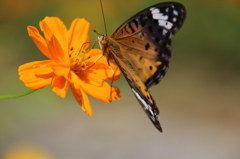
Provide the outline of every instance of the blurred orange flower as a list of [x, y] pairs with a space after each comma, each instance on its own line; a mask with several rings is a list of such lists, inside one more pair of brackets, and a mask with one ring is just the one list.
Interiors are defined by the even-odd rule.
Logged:
[[53, 159], [53, 156], [51, 155], [42, 148], [38, 146], [30, 144], [29, 144], [23, 143], [25, 144], [20, 144], [12, 146], [5, 152], [3, 156], [1, 154], [2, 159]]
[[111, 63], [111, 67], [113, 70], [117, 70], [114, 74], [114, 80], [113, 78], [113, 74], [108, 64], [106, 57], [102, 57], [94, 64], [96, 60], [103, 52], [99, 49], [94, 49], [86, 50], [89, 44], [84, 42], [89, 41], [88, 33], [90, 24], [84, 19], [77, 18], [73, 21], [69, 30], [67, 30], [63, 22], [58, 17], [45, 17], [40, 23], [40, 28], [44, 35], [44, 38], [34, 26], [28, 26], [27, 28], [29, 35], [32, 39], [38, 48], [49, 60], [31, 62], [21, 65], [18, 70], [20, 77], [24, 84], [31, 89], [36, 90], [51, 85], [54, 92], [61, 97], [64, 98], [70, 86], [73, 93], [76, 99], [86, 114], [87, 113], [90, 117], [92, 114], [92, 109], [87, 94], [88, 94], [102, 101], [107, 103], [113, 100], [120, 99], [119, 90], [117, 87], [112, 87], [105, 81], [119, 80], [120, 74], [119, 68]]

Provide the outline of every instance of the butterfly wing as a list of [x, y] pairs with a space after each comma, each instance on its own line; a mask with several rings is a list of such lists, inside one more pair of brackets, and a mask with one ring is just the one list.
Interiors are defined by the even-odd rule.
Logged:
[[[166, 2], [164, 3], [160, 3], [147, 8], [131, 17], [126, 21], [115, 31], [111, 37], [117, 41], [121, 46], [125, 48], [128, 53], [136, 55], [138, 59], [148, 59], [155, 62], [146, 62], [143, 69], [138, 73], [146, 86], [149, 87], [159, 83], [159, 82], [165, 74], [168, 69], [169, 62], [171, 55], [171, 42], [172, 38], [176, 31], [180, 29], [184, 21], [186, 14], [185, 8], [182, 4], [174, 2]], [[141, 73], [143, 72], [149, 72], [147, 73]]]
[[181, 28], [182, 25], [185, 18], [186, 12], [184, 6], [181, 4], [173, 2], [167, 2], [163, 3], [160, 3], [147, 8], [135, 15], [123, 23], [110, 37], [102, 36], [100, 39], [100, 45], [103, 50], [103, 54], [110, 60], [112, 59], [119, 67], [124, 75], [137, 99], [152, 122], [159, 131], [163, 131], [157, 117], [159, 111], [153, 99], [148, 90], [149, 87], [158, 83], [165, 74], [167, 70], [171, 54], [171, 40], [176, 31]]
[[[159, 113], [159, 111], [156, 105], [154, 100], [149, 92], [147, 87], [143, 82], [137, 72], [136, 69], [141, 63], [139, 62], [143, 61], [143, 59], [140, 61], [132, 56], [132, 54], [128, 54], [128, 53], [124, 48], [120, 47], [118, 43], [113, 39], [112, 38], [108, 38], [110, 46], [109, 45], [106, 51], [111, 54], [109, 54], [108, 58], [113, 61], [118, 65], [130, 86], [134, 94], [138, 100], [145, 112], [157, 129], [162, 133], [162, 129], [157, 117]], [[121, 54], [118, 53], [121, 52]]]

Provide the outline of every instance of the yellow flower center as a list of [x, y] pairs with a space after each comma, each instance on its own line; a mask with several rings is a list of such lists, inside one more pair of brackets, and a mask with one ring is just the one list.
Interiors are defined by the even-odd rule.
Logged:
[[73, 70], [75, 72], [79, 72], [83, 71], [87, 69], [87, 59], [89, 59], [88, 55], [87, 57], [86, 55], [86, 51], [80, 52], [73, 49], [72, 49], [69, 56], [69, 61], [70, 59], [69, 65], [72, 71]]

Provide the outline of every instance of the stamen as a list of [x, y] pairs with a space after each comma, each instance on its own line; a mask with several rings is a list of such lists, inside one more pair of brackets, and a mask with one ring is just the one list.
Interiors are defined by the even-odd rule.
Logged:
[[86, 54], [82, 52], [83, 53], [73, 50], [72, 50], [69, 56], [69, 65], [71, 69], [72, 70], [76, 72], [82, 71], [84, 67], [85, 68], [86, 67], [86, 63], [87, 57], [86, 59]]

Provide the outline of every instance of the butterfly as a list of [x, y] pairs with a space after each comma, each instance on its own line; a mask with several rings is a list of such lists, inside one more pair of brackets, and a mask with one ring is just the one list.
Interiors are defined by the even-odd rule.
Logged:
[[185, 8], [182, 4], [175, 2], [165, 2], [156, 4], [145, 9], [134, 15], [119, 26], [111, 36], [107, 36], [106, 34], [101, 35], [98, 39], [100, 47], [102, 50], [103, 56], [107, 57], [108, 61], [112, 61], [117, 64], [121, 71], [125, 77], [133, 92], [145, 112], [156, 128], [162, 133], [162, 128], [158, 119], [159, 109], [158, 109], [154, 100], [148, 90], [148, 88], [159, 83], [168, 70], [170, 57], [171, 57], [171, 41], [174, 35], [182, 26], [186, 16], [186, 12]]

